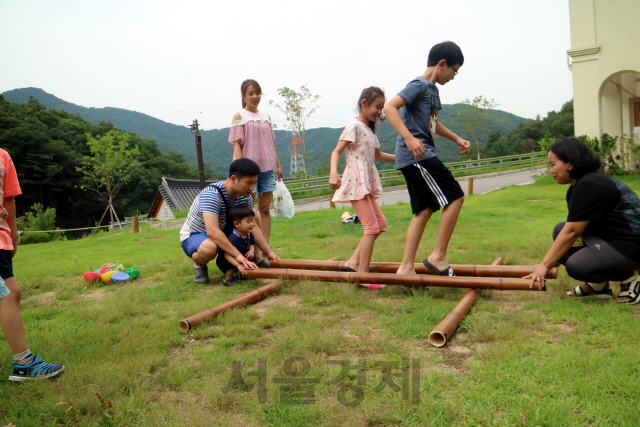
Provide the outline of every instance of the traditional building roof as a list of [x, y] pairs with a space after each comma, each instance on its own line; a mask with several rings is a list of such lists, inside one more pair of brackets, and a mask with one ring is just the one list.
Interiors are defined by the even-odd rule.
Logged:
[[[191, 206], [192, 202], [201, 190], [199, 180], [179, 179], [174, 179], [166, 177], [162, 177], [162, 184], [160, 185], [154, 201], [148, 214], [149, 218], [156, 218], [161, 207], [165, 203], [174, 211], [180, 211], [187, 207]], [[206, 180], [207, 185], [217, 182], [219, 180]]]

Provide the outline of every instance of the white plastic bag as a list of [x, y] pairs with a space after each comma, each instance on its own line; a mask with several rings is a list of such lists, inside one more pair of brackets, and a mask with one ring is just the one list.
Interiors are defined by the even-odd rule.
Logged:
[[274, 203], [274, 217], [281, 218], [292, 218], [294, 215], [294, 203], [290, 193], [283, 181], [279, 180], [276, 183], [276, 188], [273, 193]]

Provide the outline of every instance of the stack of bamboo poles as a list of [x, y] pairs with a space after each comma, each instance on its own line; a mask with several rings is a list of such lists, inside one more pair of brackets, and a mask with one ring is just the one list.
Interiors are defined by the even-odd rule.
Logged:
[[[429, 337], [429, 342], [436, 347], [442, 347], [453, 334], [466, 314], [470, 311], [481, 290], [487, 289], [498, 290], [515, 290], [538, 291], [538, 287], [530, 288], [530, 281], [520, 278], [534, 271], [535, 266], [502, 266], [503, 258], [498, 258], [490, 265], [451, 265], [457, 276], [452, 277], [435, 275], [421, 264], [415, 264], [416, 275], [401, 275], [395, 274], [400, 264], [391, 262], [371, 263], [369, 273], [347, 272], [341, 270], [345, 263], [337, 261], [285, 260], [273, 261], [268, 269], [249, 270], [245, 277], [268, 279], [278, 279], [271, 283], [227, 302], [181, 321], [179, 327], [182, 332], [187, 332], [194, 326], [206, 319], [215, 317], [228, 310], [257, 302], [265, 298], [283, 285], [283, 279], [312, 279], [320, 281], [334, 281], [354, 283], [373, 283], [421, 287], [454, 287], [471, 289], [434, 330]], [[557, 269], [553, 268], [547, 275], [547, 279], [556, 279]]]

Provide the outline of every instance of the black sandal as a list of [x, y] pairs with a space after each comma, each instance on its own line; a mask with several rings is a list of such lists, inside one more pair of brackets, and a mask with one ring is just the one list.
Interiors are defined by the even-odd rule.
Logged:
[[223, 281], [223, 285], [226, 286], [231, 286], [236, 285], [241, 283], [241, 280], [236, 277], [237, 276], [233, 276], [228, 279], [224, 280]]
[[449, 266], [444, 269], [439, 271], [439, 270], [428, 261], [428, 259], [424, 259], [422, 262], [424, 266], [428, 268], [434, 275], [444, 276], [448, 276], [451, 277], [455, 276], [452, 268]]

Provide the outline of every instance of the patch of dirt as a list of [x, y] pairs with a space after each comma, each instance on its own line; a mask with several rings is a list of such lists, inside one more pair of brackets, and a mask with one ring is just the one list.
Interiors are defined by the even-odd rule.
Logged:
[[87, 300], [98, 301], [104, 298], [105, 294], [106, 293], [105, 288], [100, 288], [96, 290], [96, 291], [81, 295], [81, 299]]
[[31, 296], [25, 300], [25, 303], [33, 303], [36, 305], [44, 305], [52, 302], [55, 301], [55, 292], [51, 291], [50, 292], [46, 292], [36, 295]]
[[162, 240], [170, 238], [168, 237], [170, 236], [167, 236], [163, 237], [158, 237], [142, 239], [137, 239], [136, 241], [140, 242], [143, 241], [158, 240]]
[[274, 306], [281, 306], [290, 307], [297, 306], [301, 305], [302, 298], [300, 296], [291, 294], [279, 294], [270, 296], [260, 301], [253, 305], [261, 319], [267, 312], [271, 310]]

